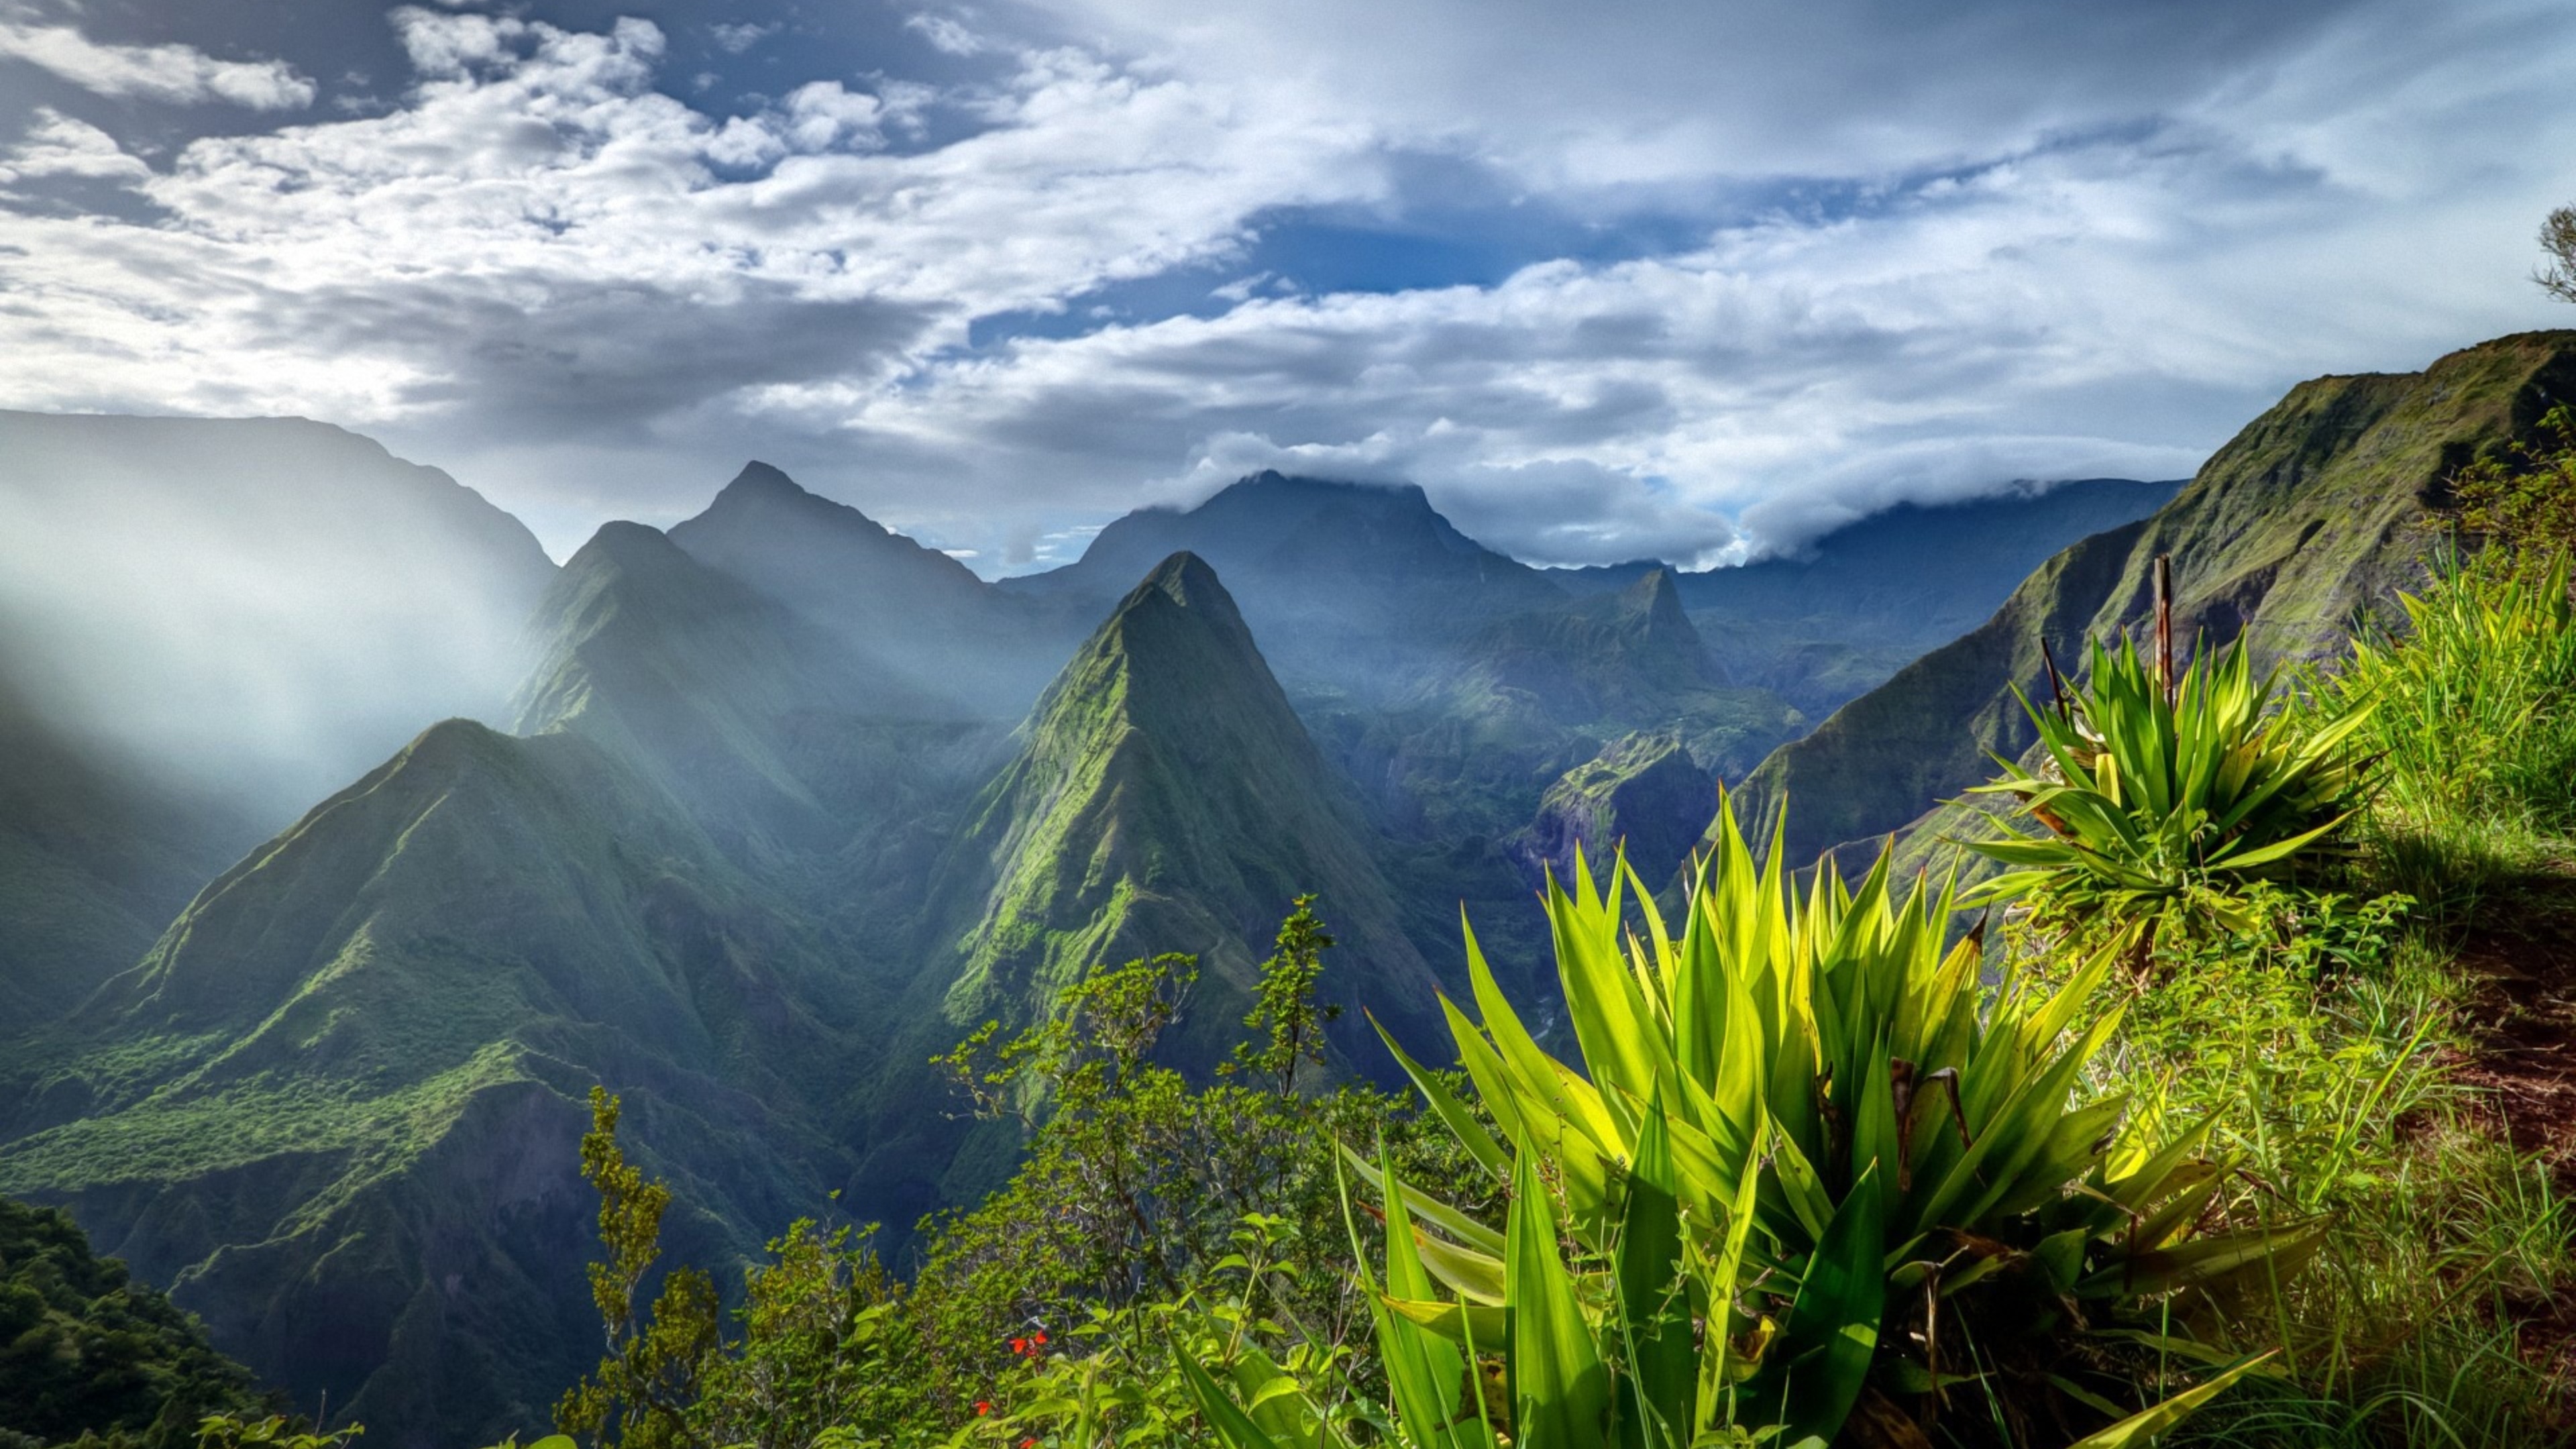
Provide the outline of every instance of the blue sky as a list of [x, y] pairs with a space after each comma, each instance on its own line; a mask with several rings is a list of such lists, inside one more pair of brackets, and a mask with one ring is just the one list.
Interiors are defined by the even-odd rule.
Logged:
[[998, 573], [1063, 561], [1101, 520], [1143, 503], [1191, 501], [1256, 468], [1419, 481], [1468, 532], [1536, 562], [1716, 561], [1781, 546], [1891, 501], [1963, 496], [2024, 478], [2182, 475], [2293, 381], [2322, 372], [2410, 368], [2495, 333], [2576, 321], [2529, 283], [2540, 216], [2576, 196], [2576, 13], [2561, 3], [1766, 0], [1569, 6], [1520, 0], [1028, 0], [1024, 3], [291, 3], [287, 0], [0, 0], [0, 407], [322, 417], [443, 467], [525, 517], [559, 556], [610, 516], [674, 522], [753, 456]]

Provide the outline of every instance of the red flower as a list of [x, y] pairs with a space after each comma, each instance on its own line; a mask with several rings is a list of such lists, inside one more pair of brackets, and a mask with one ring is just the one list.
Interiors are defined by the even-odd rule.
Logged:
[[975, 1411], [978, 1417], [989, 1415], [993, 1409], [989, 1400], [977, 1400], [974, 1404]]
[[1038, 1345], [1045, 1345], [1048, 1341], [1047, 1335], [1041, 1331], [1034, 1335], [1033, 1342]]
[[1021, 1439], [1018, 1449], [1034, 1449], [1038, 1441], [1033, 1437]]
[[1029, 1349], [1029, 1339], [1016, 1337], [1010, 1340], [1011, 1350], [1016, 1354], [1025, 1354]]

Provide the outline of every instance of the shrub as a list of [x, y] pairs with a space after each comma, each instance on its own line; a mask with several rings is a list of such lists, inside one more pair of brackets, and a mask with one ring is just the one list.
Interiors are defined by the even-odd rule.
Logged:
[[2205, 653], [2171, 681], [2157, 677], [2125, 638], [2117, 652], [2093, 644], [2085, 684], [2044, 711], [2016, 692], [2039, 733], [2044, 759], [2036, 772], [1997, 757], [2004, 777], [1970, 792], [2010, 796], [2043, 831], [2035, 836], [1958, 843], [2014, 868], [1978, 888], [1971, 902], [2000, 901], [2045, 886], [2060, 909], [2079, 919], [2128, 924], [2176, 915], [2242, 932], [2255, 925], [2241, 898], [2249, 882], [2280, 877], [2327, 842], [2357, 804], [2362, 763], [2346, 742], [2367, 721], [2368, 701], [2340, 713], [2269, 712], [2274, 680], [2256, 677], [2242, 638], [2214, 659]]
[[2451, 516], [2463, 531], [2480, 536], [2520, 556], [2543, 557], [2576, 550], [2576, 410], [2561, 403], [2541, 418], [2538, 431], [2542, 441], [2512, 445], [2459, 469], [2446, 480], [2452, 499]]
[[[1399, 1053], [1435, 1113], [1512, 1196], [1500, 1235], [1384, 1166], [1354, 1158], [1354, 1169], [1379, 1190], [1388, 1226], [1379, 1336], [1395, 1405], [1391, 1425], [1404, 1443], [1491, 1444], [1496, 1429], [1518, 1446], [1921, 1441], [1919, 1424], [1959, 1395], [1985, 1399], [2009, 1439], [2106, 1416], [2128, 1380], [2106, 1369], [2140, 1333], [2200, 1365], [2229, 1356], [2175, 1335], [2221, 1298], [2291, 1271], [2322, 1233], [2309, 1218], [2226, 1235], [2199, 1234], [2202, 1216], [2229, 1186], [2227, 1164], [2200, 1151], [2210, 1122], [2170, 1131], [2153, 1103], [2076, 1099], [2083, 1069], [2116, 1028], [2119, 1012], [2093, 1008], [2113, 960], [2099, 952], [2053, 991], [2008, 978], [1990, 1003], [1974, 935], [1949, 945], [1952, 902], [1923, 885], [1897, 895], [1885, 860], [1854, 890], [1826, 862], [1802, 898], [1783, 875], [1776, 839], [1766, 867], [1726, 811], [1674, 937], [1625, 869], [1599, 891], [1580, 863], [1570, 892], [1550, 881], [1547, 897], [1576, 1062], [1551, 1058], [1524, 1027], [1469, 936], [1468, 962], [1481, 1023], [1449, 1006], [1454, 1041], [1498, 1132], [1486, 1132], [1439, 1079]], [[2097, 1332], [2140, 1300], [2161, 1300], [2158, 1331], [2132, 1330], [2129, 1339]], [[2148, 1411], [2121, 1433], [2141, 1434], [2190, 1408], [2226, 1379]], [[1500, 1390], [1488, 1393], [1484, 1364], [1501, 1370]]]
[[2400, 833], [2501, 836], [2576, 828], [2576, 603], [2571, 603], [2567, 555], [2541, 559], [2491, 551], [2472, 559], [2442, 558], [2426, 591], [2400, 596], [2407, 626], [2403, 636], [2357, 637], [2350, 660], [2315, 690], [2313, 708], [2323, 715], [2367, 709], [2371, 717], [2359, 741], [2381, 758], [2377, 814]]

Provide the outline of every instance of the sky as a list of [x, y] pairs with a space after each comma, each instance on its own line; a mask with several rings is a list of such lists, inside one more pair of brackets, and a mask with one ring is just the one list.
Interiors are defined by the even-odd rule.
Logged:
[[321, 418], [444, 469], [524, 518], [559, 559], [608, 518], [677, 522], [754, 457], [998, 576], [1068, 562], [1100, 523], [1138, 505], [1192, 502], [1257, 469], [1418, 483], [1470, 535], [1535, 563], [1718, 563], [1784, 548], [1895, 501], [1961, 498], [2032, 478], [2183, 476], [2296, 380], [2322, 373], [2411, 369], [2491, 335], [2576, 321], [2531, 283], [2540, 218], [2576, 197], [2576, 9], [2559, 0], [1635, 0], [1012, 0], [432, 0], [0, 0], [0, 408]]

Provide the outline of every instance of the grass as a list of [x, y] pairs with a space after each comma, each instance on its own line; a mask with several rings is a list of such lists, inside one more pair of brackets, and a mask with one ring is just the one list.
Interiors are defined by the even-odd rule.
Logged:
[[[2563, 1194], [2567, 1164], [2514, 1148], [2495, 1102], [2467, 1081], [2503, 989], [2461, 958], [2460, 943], [2549, 898], [2533, 882], [2570, 874], [2576, 824], [2576, 624], [2565, 564], [2523, 564], [2501, 555], [2440, 562], [2399, 637], [2363, 639], [2343, 668], [2309, 681], [2312, 707], [2329, 714], [2368, 700], [2378, 708], [2356, 746], [2376, 759], [2378, 790], [2354, 826], [2358, 855], [2339, 874], [2344, 897], [2275, 891], [2270, 908], [2299, 916], [2290, 929], [2162, 948], [2098, 1086], [2162, 1095], [2167, 1112], [2223, 1113], [2222, 1142], [2239, 1156], [2240, 1187], [2224, 1202], [2228, 1214], [2331, 1211], [2336, 1226], [2317, 1262], [2295, 1282], [2231, 1307], [2236, 1336], [2283, 1345], [2289, 1373], [2238, 1393], [2193, 1421], [2174, 1442], [2207, 1445], [2518, 1445], [2562, 1441], [2576, 1426], [2568, 1341], [2576, 1335], [2576, 1210]], [[2362, 920], [2375, 900], [2382, 926]]]
[[2576, 828], [2576, 600], [2571, 600], [2567, 556], [2542, 565], [2494, 551], [2473, 559], [2437, 557], [2428, 588], [2403, 600], [2408, 624], [2402, 640], [2364, 634], [2343, 667], [2317, 681], [2309, 696], [2320, 713], [2368, 702], [2376, 705], [2365, 747], [2377, 757], [2378, 794], [2359, 834], [2379, 879], [2424, 901], [2439, 920], [2474, 918], [2480, 897], [2519, 878], [2547, 872], [2567, 854], [2567, 835]]

